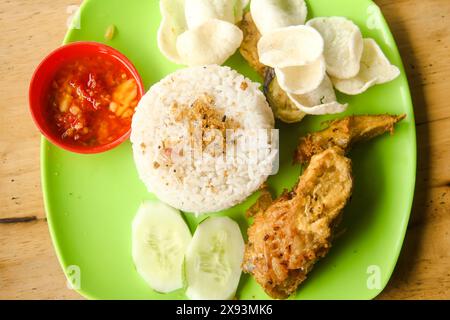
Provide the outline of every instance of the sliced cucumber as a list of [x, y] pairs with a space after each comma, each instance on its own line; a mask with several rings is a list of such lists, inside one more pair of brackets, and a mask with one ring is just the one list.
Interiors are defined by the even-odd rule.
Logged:
[[183, 268], [185, 253], [191, 241], [192, 237], [188, 227], [178, 211], [162, 203], [155, 201], [149, 201], [142, 204], [137, 213], [132, 224], [132, 255], [137, 271], [154, 290], [163, 293], [167, 293], [179, 289], [183, 287]]
[[190, 245], [186, 254], [186, 271], [188, 286], [186, 294], [190, 299], [197, 300], [224, 300], [234, 298], [239, 283], [244, 252], [244, 241], [240, 230], [238, 224], [229, 218], [222, 217], [208, 219], [198, 226]]

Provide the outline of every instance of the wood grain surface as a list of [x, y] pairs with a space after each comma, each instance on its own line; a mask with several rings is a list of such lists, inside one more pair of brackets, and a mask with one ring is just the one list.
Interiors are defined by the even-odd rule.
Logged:
[[[48, 52], [60, 45], [66, 30], [69, 6], [79, 4], [81, 0], [2, 0], [0, 4], [0, 98], [0, 299], [81, 299], [77, 293], [67, 288], [65, 278], [55, 255], [49, 235], [41, 194], [39, 156], [40, 136], [29, 115], [27, 98], [28, 86], [33, 70]], [[409, 79], [415, 108], [418, 136], [418, 171], [416, 193], [412, 215], [403, 249], [395, 271], [387, 287], [378, 298], [383, 299], [450, 299], [450, 62], [450, 0], [379, 0], [375, 1], [381, 8], [398, 43]]]

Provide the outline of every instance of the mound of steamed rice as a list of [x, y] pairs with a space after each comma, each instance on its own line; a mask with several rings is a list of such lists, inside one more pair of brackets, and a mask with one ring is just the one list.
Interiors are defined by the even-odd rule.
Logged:
[[[211, 213], [227, 209], [242, 202], [259, 188], [267, 179], [273, 169], [275, 154], [255, 156], [254, 148], [242, 147], [236, 154], [241, 158], [253, 156], [254, 161], [224, 161], [224, 153], [203, 153], [201, 158], [188, 161], [182, 157], [173, 157], [174, 150], [180, 155], [185, 156], [190, 150], [175, 147], [182, 139], [183, 135], [192, 128], [192, 119], [187, 116], [195, 103], [200, 99], [212, 101], [211, 105], [224, 121], [242, 129], [245, 134], [251, 136], [259, 129], [271, 129], [275, 126], [273, 114], [257, 83], [252, 82], [232, 69], [215, 65], [180, 70], [168, 76], [152, 87], [139, 103], [133, 120], [131, 137], [135, 162], [140, 177], [150, 192], [154, 193], [159, 199], [176, 208], [186, 212], [201, 213]], [[273, 140], [267, 139], [266, 143], [269, 147]]]

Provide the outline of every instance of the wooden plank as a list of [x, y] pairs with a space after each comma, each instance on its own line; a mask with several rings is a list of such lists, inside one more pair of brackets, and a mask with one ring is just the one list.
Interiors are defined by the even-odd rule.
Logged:
[[420, 191], [416, 192], [415, 205], [401, 255], [393, 275], [387, 287], [378, 298], [383, 299], [450, 299], [450, 224], [450, 186], [444, 186], [429, 190], [425, 194]]
[[[417, 163], [418, 170], [417, 175], [418, 184], [417, 189], [423, 186], [422, 192], [425, 192], [432, 187], [448, 186], [450, 183], [450, 166], [449, 162], [450, 156], [450, 118], [420, 125], [417, 126], [418, 158]], [[421, 186], [421, 182], [425, 182], [425, 184]]]
[[448, 32], [450, 16], [450, 6], [448, 0], [429, 0], [425, 1], [403, 0], [374, 0], [380, 6], [397, 42], [409, 80], [414, 103], [417, 123], [433, 122], [440, 119], [450, 118], [450, 109], [448, 105], [449, 92], [447, 84], [450, 80], [450, 49], [450, 33]]
[[0, 299], [80, 299], [79, 294], [74, 291], [68, 289], [65, 277], [57, 260], [50, 238], [46, 221], [42, 219], [26, 223], [4, 224], [0, 224]]

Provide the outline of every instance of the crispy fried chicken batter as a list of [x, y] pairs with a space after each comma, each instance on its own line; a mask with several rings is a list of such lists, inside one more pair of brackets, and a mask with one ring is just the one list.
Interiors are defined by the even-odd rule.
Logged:
[[332, 148], [312, 158], [311, 162], [297, 185], [292, 192], [286, 193], [274, 202], [265, 210], [261, 210], [256, 214], [254, 222], [248, 231], [249, 240], [245, 252], [243, 267], [245, 272], [251, 273], [268, 294], [274, 298], [281, 299], [289, 297], [306, 278], [306, 276], [318, 259], [325, 256], [330, 248], [334, 229], [340, 219], [342, 211], [349, 199], [352, 191], [351, 161], [343, 156], [342, 151], [336, 148]]
[[258, 53], [257, 49], [257, 45], [261, 37], [261, 35], [255, 23], [254, 22], [250, 12], [249, 12], [244, 15], [244, 19], [240, 22], [239, 26], [242, 31], [244, 35], [243, 41], [240, 48], [240, 53], [249, 64], [261, 77], [265, 78], [265, 72], [266, 66], [260, 62]]
[[386, 115], [378, 115], [376, 116], [353, 116], [331, 122], [328, 128], [319, 132], [309, 134], [305, 137], [301, 138], [294, 158], [294, 162], [303, 164], [307, 164], [313, 156], [331, 147], [339, 147], [346, 153], [350, 150], [355, 143], [366, 141], [383, 134], [387, 132], [393, 133], [395, 125], [406, 117], [405, 115], [396, 116]]
[[271, 203], [271, 198], [266, 191], [258, 202], [248, 211], [248, 215], [255, 217], [254, 222], [248, 230], [248, 242], [244, 253], [243, 271], [253, 275], [256, 280], [271, 297], [278, 299], [284, 299], [290, 296], [305, 279], [317, 261], [328, 253], [333, 239], [334, 232], [341, 219], [342, 212], [352, 193], [353, 182], [351, 174], [351, 162], [345, 155], [354, 143], [367, 140], [387, 132], [393, 132], [394, 125], [406, 116], [355, 116], [332, 122], [329, 128], [323, 131], [309, 135], [300, 140], [296, 160], [302, 163], [309, 163], [295, 188], [289, 193], [285, 192], [281, 197]]

